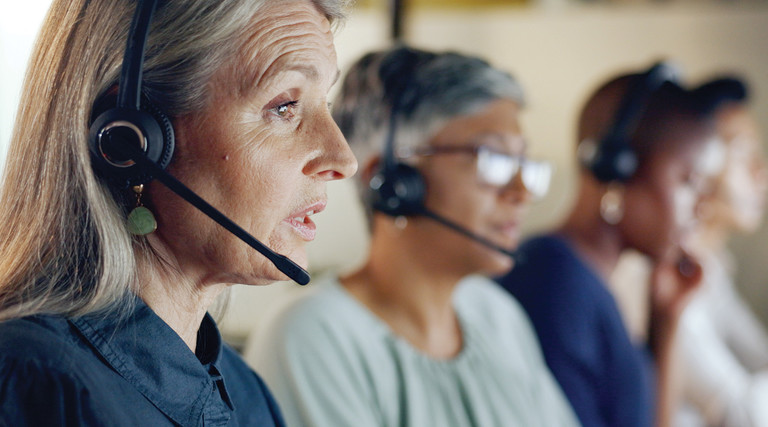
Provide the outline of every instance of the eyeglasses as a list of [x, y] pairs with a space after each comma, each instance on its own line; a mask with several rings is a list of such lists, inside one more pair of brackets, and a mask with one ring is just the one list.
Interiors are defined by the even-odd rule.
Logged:
[[534, 161], [521, 156], [510, 155], [488, 146], [481, 145], [477, 146], [445, 146], [421, 147], [410, 150], [398, 150], [398, 157], [404, 158], [416, 156], [430, 156], [448, 154], [468, 154], [476, 157], [476, 168], [478, 179], [485, 184], [501, 188], [507, 186], [520, 172], [522, 181], [527, 191], [535, 198], [541, 198], [547, 193], [552, 175], [552, 167], [550, 163], [542, 161]]

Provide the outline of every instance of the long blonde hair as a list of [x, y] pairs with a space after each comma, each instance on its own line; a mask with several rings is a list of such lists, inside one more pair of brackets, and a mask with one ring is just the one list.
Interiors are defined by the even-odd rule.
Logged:
[[[0, 320], [40, 313], [78, 315], [119, 306], [127, 295], [138, 293], [137, 261], [148, 254], [143, 239], [132, 238], [125, 226], [125, 206], [120, 201], [119, 192], [92, 172], [87, 137], [94, 103], [117, 84], [130, 23], [137, 0], [54, 0], [45, 20], [31, 57], [8, 153], [0, 194], [0, 222], [6, 227], [0, 236]], [[155, 14], [147, 43], [143, 89], [145, 95], [171, 117], [202, 109], [207, 102], [209, 80], [222, 65], [236, 60], [243, 36], [258, 15], [258, 10], [265, 0], [215, 1], [211, 0], [181, 1], [162, 1]], [[346, 0], [313, 0], [314, 5], [334, 23], [343, 17]]]

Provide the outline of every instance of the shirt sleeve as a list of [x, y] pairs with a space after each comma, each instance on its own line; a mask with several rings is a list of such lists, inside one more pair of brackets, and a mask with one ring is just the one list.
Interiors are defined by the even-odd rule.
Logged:
[[264, 393], [265, 398], [267, 402], [267, 407], [271, 415], [276, 427], [285, 427], [285, 425], [282, 414], [276, 401], [271, 393], [263, 383], [260, 377], [259, 382], [261, 383]]
[[[334, 324], [355, 323], [354, 319], [329, 319], [313, 307], [298, 305], [289, 308], [266, 322], [249, 341], [246, 358], [265, 380], [281, 408], [287, 426], [331, 426], [344, 427], [375, 426], [382, 425], [377, 407], [372, 396], [372, 388], [366, 381], [360, 355], [356, 354], [351, 341], [338, 331]], [[325, 309], [333, 312], [333, 306]]]
[[736, 292], [731, 282], [723, 284], [724, 291], [719, 302], [722, 307], [722, 311], [716, 320], [718, 328], [727, 344], [744, 367], [750, 371], [768, 370], [768, 335], [762, 325], [744, 301]]
[[691, 304], [682, 317], [679, 336], [679, 345], [681, 356], [685, 362], [681, 364], [684, 374], [684, 393], [688, 400], [698, 409], [708, 425], [739, 426], [759, 426], [768, 425], [768, 410], [765, 405], [768, 400], [768, 372], [751, 373], [745, 368], [715, 329], [703, 305]]
[[77, 379], [63, 373], [53, 367], [46, 367], [33, 360], [20, 361], [15, 359], [0, 359], [0, 420], [0, 425], [16, 426], [94, 426], [106, 424], [105, 420], [98, 416], [90, 404], [92, 397], [89, 392]]

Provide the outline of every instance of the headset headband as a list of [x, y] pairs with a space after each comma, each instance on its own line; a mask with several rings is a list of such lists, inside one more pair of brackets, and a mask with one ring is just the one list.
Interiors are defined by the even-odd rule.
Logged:
[[655, 64], [635, 80], [623, 101], [610, 130], [603, 139], [607, 145], [626, 143], [637, 130], [641, 118], [649, 106], [650, 99], [666, 82], [676, 82], [678, 78], [678, 71], [669, 64], [664, 62]]
[[578, 156], [583, 165], [590, 170], [594, 177], [602, 182], [625, 182], [633, 176], [638, 166], [638, 159], [631, 142], [633, 135], [637, 132], [640, 122], [647, 110], [654, 94], [667, 82], [677, 83], [677, 70], [669, 64], [664, 62], [659, 62], [651, 67], [645, 72], [631, 79], [628, 90], [622, 97], [613, 120], [608, 129], [599, 139], [589, 138], [585, 139], [580, 146]]
[[143, 66], [146, 42], [148, 37], [151, 20], [158, 0], [139, 0], [132, 22], [123, 61], [119, 83], [117, 107], [121, 108], [139, 110], [140, 108], [141, 88], [143, 72]]

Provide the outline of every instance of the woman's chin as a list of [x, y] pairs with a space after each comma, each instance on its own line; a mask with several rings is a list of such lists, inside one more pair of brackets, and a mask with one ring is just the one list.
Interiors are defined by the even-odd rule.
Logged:
[[512, 256], [497, 251], [493, 251], [488, 258], [484, 270], [484, 274], [488, 276], [500, 276], [510, 271], [514, 265], [514, 260]]
[[[275, 265], [265, 257], [259, 253], [254, 253], [250, 261], [252, 266], [247, 273], [237, 274], [233, 275], [234, 279], [230, 278], [229, 283], [235, 283], [253, 286], [261, 286], [284, 281], [289, 281], [293, 280], [285, 274]], [[305, 270], [307, 269], [307, 260], [306, 251], [302, 249], [296, 250], [289, 252], [275, 251], [277, 254], [282, 255], [298, 266]]]

